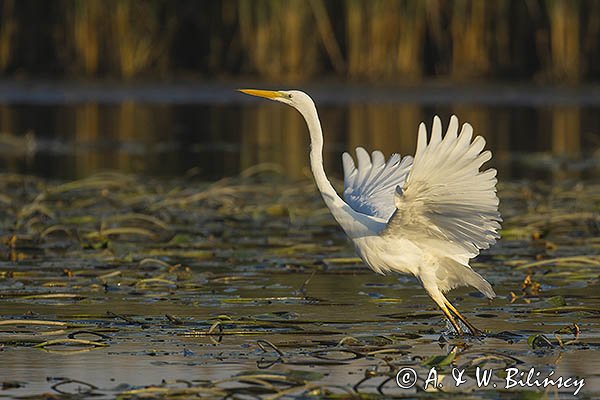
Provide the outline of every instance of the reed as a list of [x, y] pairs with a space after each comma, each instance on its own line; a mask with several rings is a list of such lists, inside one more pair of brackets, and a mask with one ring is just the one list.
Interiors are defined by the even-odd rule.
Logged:
[[73, 6], [67, 10], [67, 26], [72, 31], [67, 33], [69, 39], [68, 42], [72, 44], [75, 53], [74, 57], [77, 61], [78, 66], [85, 75], [92, 76], [98, 72], [99, 66], [101, 46], [101, 38], [107, 34], [104, 26], [105, 10], [101, 2], [97, 0], [75, 0]]
[[420, 76], [423, 72], [423, 48], [425, 36], [425, 2], [376, 0], [368, 2], [357, 0], [347, 2], [346, 13], [346, 38], [348, 58], [348, 73], [351, 78], [383, 79], [393, 79], [402, 76], [411, 78]]
[[147, 2], [123, 0], [116, 2], [110, 22], [112, 30], [111, 44], [115, 51], [113, 55], [116, 66], [121, 76], [125, 78], [130, 78], [151, 68], [159, 59], [164, 63], [168, 63], [168, 52], [166, 51], [170, 36], [169, 25], [165, 26], [161, 24], [157, 14], [160, 5], [156, 2]]
[[239, 22], [241, 41], [245, 53], [250, 64], [250, 69], [257, 72], [263, 76], [277, 79], [284, 78], [291, 80], [296, 80], [310, 76], [315, 72], [318, 60], [318, 40], [310, 7], [308, 3], [302, 0], [291, 0], [284, 2], [276, 0], [240, 0]]
[[0, 6], [0, 72], [37, 74], [41, 71], [52, 71], [67, 75], [95, 77], [116, 76], [128, 79], [139, 77], [176, 76], [181, 70], [203, 76], [250, 74], [268, 80], [297, 81], [326, 77], [366, 81], [414, 82], [423, 79], [440, 77], [452, 80], [508, 78], [535, 79], [557, 82], [573, 82], [600, 77], [598, 50], [600, 46], [600, 2], [593, 0], [491, 0], [485, 1], [451, 0], [215, 0], [210, 2], [153, 0], [60, 0], [50, 6], [28, 1], [4, 0]]
[[451, 21], [452, 53], [450, 70], [452, 75], [459, 78], [469, 76], [480, 76], [488, 74], [491, 68], [490, 51], [489, 53], [490, 43], [490, 30], [493, 34], [493, 28], [489, 26], [488, 15], [491, 2], [460, 0], [455, 1], [451, 14]]
[[0, 6], [0, 71], [5, 70], [11, 61], [13, 54], [13, 40], [16, 33], [17, 23], [14, 14], [14, 0], [5, 0]]
[[580, 37], [581, 3], [577, 1], [568, 1], [553, 0], [547, 1], [549, 21], [551, 52], [551, 65], [546, 66], [550, 74], [556, 75], [559, 80], [575, 81], [579, 80], [582, 69], [582, 61], [580, 45], [581, 41]]

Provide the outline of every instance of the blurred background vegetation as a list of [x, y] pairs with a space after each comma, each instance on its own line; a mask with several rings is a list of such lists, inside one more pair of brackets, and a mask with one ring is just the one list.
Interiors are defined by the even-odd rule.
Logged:
[[204, 78], [255, 77], [259, 79], [291, 82], [330, 78], [354, 81], [414, 82], [434, 77], [452, 81], [479, 80], [535, 80], [547, 83], [572, 83], [597, 80], [600, 76], [600, 1], [554, 0], [495, 0], [479, 1], [457, 0], [220, 0], [206, 1], [184, 0], [1, 0], [0, 5], [0, 72], [4, 77], [42, 78], [71, 77], [86, 78], [161, 79], [185, 76]]

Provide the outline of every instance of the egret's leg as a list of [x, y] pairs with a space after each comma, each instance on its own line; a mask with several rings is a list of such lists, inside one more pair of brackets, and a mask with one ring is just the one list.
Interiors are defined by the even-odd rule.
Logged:
[[447, 300], [440, 290], [435, 286], [424, 284], [424, 288], [432, 299], [438, 306], [452, 325], [458, 335], [463, 335], [463, 332], [460, 326], [446, 305]]
[[445, 305], [441, 305], [437, 304], [441, 307], [440, 308], [450, 323], [451, 323], [458, 335], [463, 335], [463, 332], [459, 325], [456, 321], [454, 317]]
[[446, 298], [444, 298], [445, 302], [445, 304], [456, 316], [470, 331], [472, 335], [478, 336], [483, 334], [483, 332], [470, 323]]

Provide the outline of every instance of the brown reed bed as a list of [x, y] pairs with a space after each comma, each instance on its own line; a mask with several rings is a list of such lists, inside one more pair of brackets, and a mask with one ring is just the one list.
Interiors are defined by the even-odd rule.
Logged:
[[304, 0], [221, 0], [208, 2], [152, 0], [61, 0], [51, 3], [5, 0], [0, 8], [0, 72], [33, 75], [44, 73], [93, 77], [114, 76], [124, 78], [177, 76], [182, 72], [203, 76], [230, 76], [249, 74], [272, 80], [299, 81], [327, 76], [364, 81], [412, 82], [432, 77], [442, 77], [453, 80], [506, 78], [535, 79], [556, 82], [572, 82], [599, 78], [600, 3], [593, 1], [541, 0], [442, 1], [380, 0], [350, 0], [346, 1]]

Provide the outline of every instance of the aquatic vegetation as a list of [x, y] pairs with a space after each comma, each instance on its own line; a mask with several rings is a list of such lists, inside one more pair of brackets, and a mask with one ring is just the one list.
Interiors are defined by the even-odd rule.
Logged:
[[465, 1], [350, 0], [346, 1], [304, 0], [223, 0], [207, 2], [152, 0], [62, 0], [41, 4], [5, 0], [0, 8], [0, 72], [36, 75], [41, 72], [92, 77], [117, 76], [121, 78], [179, 76], [181, 71], [204, 76], [237, 76], [250, 73], [266, 79], [294, 81], [329, 75], [351, 80], [409, 82], [428, 77], [444, 77], [455, 81], [486, 78], [537, 79], [556, 82], [575, 82], [598, 77], [598, 35], [600, 31], [600, 5], [595, 1], [545, 0]]
[[[410, 277], [374, 275], [358, 260], [322, 204], [311, 180], [291, 181], [258, 168], [213, 184], [189, 179], [166, 180], [106, 172], [68, 183], [24, 175], [0, 173], [0, 240], [0, 356], [5, 367], [0, 373], [1, 394], [13, 397], [50, 392], [56, 397], [103, 395], [125, 399], [245, 396], [281, 397], [369, 397], [431, 396], [421, 388], [432, 365], [446, 376], [437, 394], [455, 393], [450, 374], [453, 367], [462, 368], [472, 380], [477, 368], [554, 370], [563, 375], [585, 375], [580, 366], [598, 363], [600, 301], [597, 295], [600, 262], [598, 201], [600, 186], [592, 182], [547, 184], [534, 182], [507, 182], [499, 187], [506, 237], [476, 260], [478, 269], [492, 282], [499, 297], [489, 304], [473, 291], [456, 291], [453, 300], [471, 310], [470, 317], [489, 333], [482, 341], [449, 337], [442, 317]], [[395, 382], [397, 372], [408, 365], [420, 375], [417, 389], [400, 389]], [[493, 397], [501, 396], [498, 388], [479, 389], [472, 383], [459, 389], [479, 397], [484, 389]], [[599, 393], [598, 376], [588, 373], [583, 393]]]

